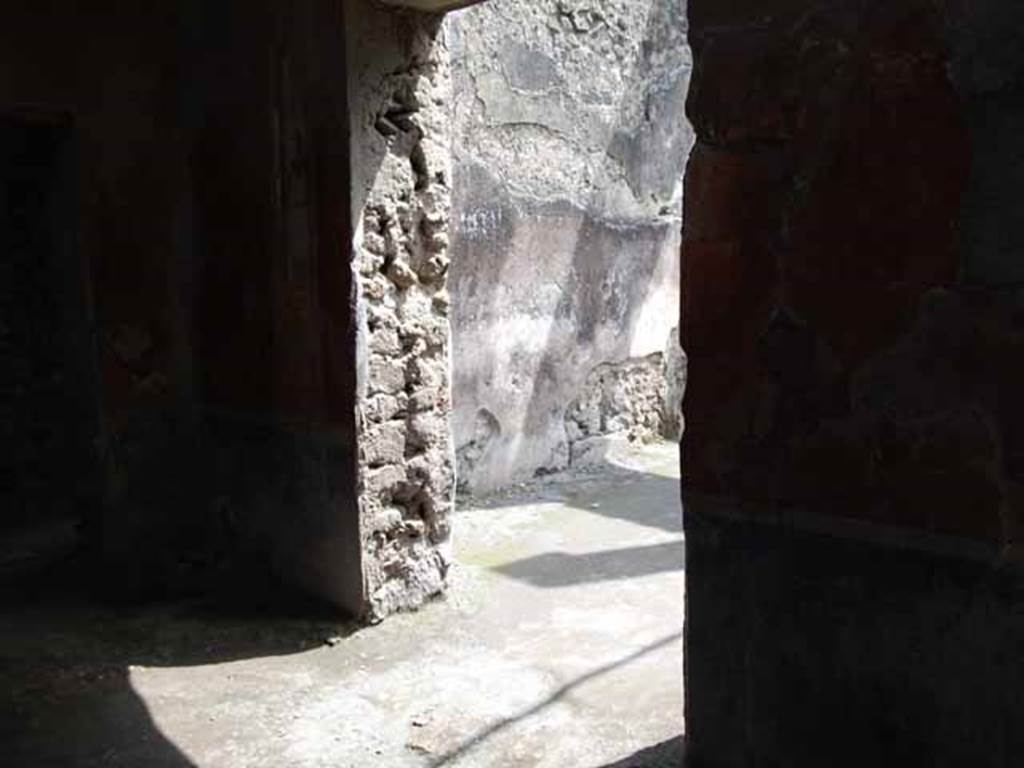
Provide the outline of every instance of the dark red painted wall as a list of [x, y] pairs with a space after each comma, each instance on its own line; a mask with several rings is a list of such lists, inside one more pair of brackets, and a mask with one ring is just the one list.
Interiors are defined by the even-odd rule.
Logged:
[[687, 172], [683, 254], [683, 342], [689, 356], [683, 467], [687, 546], [686, 724], [690, 766], [1019, 765], [1024, 753], [1024, 669], [1018, 648], [1024, 630], [1021, 522], [1024, 517], [1024, 421], [1021, 416], [1024, 223], [1018, 199], [1024, 173], [1024, 7], [1012, 0], [951, 1], [689, 0], [694, 72], [688, 110], [699, 138]]
[[816, 511], [998, 542], [1012, 535], [1003, 505], [1013, 504], [1018, 480], [1004, 448], [1018, 439], [1004, 419], [993, 367], [1015, 343], [1009, 308], [1000, 309], [967, 278], [966, 207], [972, 166], [971, 117], [965, 94], [956, 88], [949, 17], [933, 2], [868, 3], [850, 7], [827, 3], [734, 4], [708, 11], [693, 2], [691, 39], [697, 64], [688, 108], [700, 137], [688, 170], [684, 251], [684, 343], [691, 357], [685, 471], [691, 489], [737, 491], [755, 501], [813, 506]]

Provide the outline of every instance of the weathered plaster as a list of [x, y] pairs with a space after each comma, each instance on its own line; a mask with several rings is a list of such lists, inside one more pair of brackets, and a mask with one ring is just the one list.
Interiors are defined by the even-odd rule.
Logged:
[[[477, 492], [567, 466], [571, 457], [565, 415], [570, 403], [584, 395], [587, 380], [600, 366], [629, 364], [667, 351], [677, 312], [681, 177], [692, 138], [682, 112], [690, 72], [684, 6], [673, 0], [649, 0], [634, 3], [592, 2], [531, 3], [520, 0], [494, 0], [486, 5], [449, 15], [455, 83], [455, 189], [453, 229], [454, 428], [462, 456], [460, 484]], [[486, 446], [482, 443], [480, 423], [488, 424]]]

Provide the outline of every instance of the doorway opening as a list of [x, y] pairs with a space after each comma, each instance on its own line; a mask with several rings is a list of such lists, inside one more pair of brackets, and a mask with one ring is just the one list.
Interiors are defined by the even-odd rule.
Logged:
[[[502, 676], [520, 684], [493, 682], [495, 690], [520, 689], [504, 703], [520, 713], [463, 745], [479, 759], [533, 748], [541, 765], [562, 748], [580, 750], [576, 735], [599, 732], [610, 738], [577, 764], [597, 764], [679, 736], [682, 705], [682, 611], [685, 587], [678, 457], [685, 364], [678, 337], [682, 181], [692, 138], [684, 111], [689, 75], [685, 11], [679, 3], [647, 0], [624, 7], [604, 2], [547, 17], [531, 3], [484, 4], [451, 15], [454, 134], [451, 270], [452, 400], [457, 485], [451, 594], [474, 608], [477, 617], [467, 631], [502, 664]], [[567, 684], [576, 706], [546, 695], [545, 673]], [[540, 736], [558, 721], [565, 747]]]

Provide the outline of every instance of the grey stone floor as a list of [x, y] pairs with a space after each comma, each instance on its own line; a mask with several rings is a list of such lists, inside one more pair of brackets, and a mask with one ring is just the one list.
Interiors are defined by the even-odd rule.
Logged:
[[3, 765], [340, 768], [344, 766], [600, 767], [677, 766], [681, 762], [683, 555], [676, 446], [657, 445], [620, 451], [599, 473], [547, 482], [480, 502], [464, 504], [455, 521], [457, 560], [449, 596], [420, 611], [360, 630], [315, 620], [211, 615], [194, 606], [151, 608], [126, 617], [69, 603], [63, 610], [41, 605], [0, 612], [5, 631], [0, 650], [0, 741], [7, 746]]

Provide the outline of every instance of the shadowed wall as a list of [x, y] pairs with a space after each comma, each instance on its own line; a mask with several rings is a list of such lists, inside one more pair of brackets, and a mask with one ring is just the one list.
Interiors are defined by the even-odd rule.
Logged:
[[[80, 319], [78, 351], [95, 377], [88, 440], [76, 456], [52, 458], [95, 467], [88, 497], [80, 499], [106, 558], [116, 564], [117, 582], [131, 588], [203, 589], [244, 559], [312, 586], [355, 611], [361, 591], [354, 505], [354, 380], [344, 45], [338, 4], [313, 0], [289, 7], [227, 1], [163, 3], [136, 10], [108, 6], [79, 11], [48, 4], [13, 3], [0, 30], [0, 107], [16, 121], [54, 114], [67, 125], [71, 171], [67, 173], [74, 247], [65, 250], [66, 270], [84, 276], [75, 286], [87, 310]], [[68, 381], [65, 388], [89, 388], [89, 381]]]
[[1012, 201], [1022, 173], [1020, 134], [1010, 131], [1024, 105], [1024, 59], [1011, 41], [1024, 27], [1022, 13], [1011, 2], [957, 3], [704, 2], [689, 6], [695, 72], [687, 109], [699, 137], [686, 178], [683, 259], [683, 339], [690, 360], [683, 462], [688, 544], [687, 730], [695, 765], [1012, 765], [1024, 746], [1014, 725], [1024, 714], [1024, 681], [1013, 644], [1021, 628], [1021, 410], [1019, 405], [1021, 220]]

